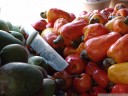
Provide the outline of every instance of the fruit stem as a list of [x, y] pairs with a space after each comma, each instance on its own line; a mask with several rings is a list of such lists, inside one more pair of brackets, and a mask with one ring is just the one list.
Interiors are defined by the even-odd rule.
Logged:
[[41, 11], [40, 16], [45, 19], [47, 18], [46, 13], [47, 11], [43, 12], [42, 13]]
[[53, 41], [54, 44], [59, 44], [64, 42], [64, 40], [62, 36], [60, 35], [54, 40]]
[[128, 25], [128, 15], [125, 19], [124, 23], [127, 25]]

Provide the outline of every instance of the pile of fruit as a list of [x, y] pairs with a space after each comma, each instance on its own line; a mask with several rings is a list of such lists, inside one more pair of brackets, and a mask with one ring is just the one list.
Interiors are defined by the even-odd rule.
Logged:
[[0, 96], [97, 96], [100, 94], [111, 94], [120, 93], [124, 94], [128, 93], [128, 8], [124, 3], [119, 3], [113, 8], [106, 8], [102, 10], [95, 10], [92, 12], [82, 11], [77, 17], [76, 15], [57, 8], [50, 8], [50, 9], [40, 13], [41, 19], [38, 21], [30, 25], [39, 32], [39, 34], [52, 48], [56, 50], [69, 65], [65, 69], [61, 71], [57, 71], [47, 63], [50, 63], [42, 57], [29, 45], [26, 42], [28, 36], [22, 29], [22, 27], [15, 26], [8, 21], [0, 20]]

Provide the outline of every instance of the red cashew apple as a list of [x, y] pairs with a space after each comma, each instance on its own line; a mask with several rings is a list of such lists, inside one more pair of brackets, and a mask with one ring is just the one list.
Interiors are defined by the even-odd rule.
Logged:
[[65, 70], [72, 74], [80, 74], [84, 71], [86, 63], [86, 62], [81, 59], [79, 54], [70, 54], [72, 55], [68, 55], [65, 59], [68, 64], [69, 64], [66, 68]]
[[86, 73], [82, 73], [81, 75], [75, 77], [73, 81], [73, 89], [78, 93], [82, 93], [90, 91], [92, 87], [92, 77]]

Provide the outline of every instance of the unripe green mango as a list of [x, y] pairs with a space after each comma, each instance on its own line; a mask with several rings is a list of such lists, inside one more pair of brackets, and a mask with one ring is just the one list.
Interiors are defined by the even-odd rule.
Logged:
[[14, 36], [14, 37], [18, 39], [23, 43], [24, 43], [25, 39], [23, 35], [22, 34], [22, 33], [15, 31], [9, 31], [10, 34]]
[[1, 67], [0, 68], [0, 96], [35, 96], [38, 91], [42, 88], [43, 76], [40, 70], [34, 66], [31, 65], [26, 63], [12, 62], [14, 63], [9, 63], [4, 65]]
[[1, 50], [0, 54], [2, 66], [3, 65], [7, 63], [14, 62], [22, 62], [27, 63], [28, 61], [29, 54], [27, 49], [23, 46], [18, 44], [10, 44], [6, 46]]
[[2, 30], [0, 30], [0, 52], [6, 45], [13, 44], [18, 44], [23, 45], [23, 43], [18, 39], [14, 37], [14, 36], [7, 32]]
[[0, 30], [7, 31], [8, 32], [9, 31], [9, 27], [5, 20], [0, 19]]

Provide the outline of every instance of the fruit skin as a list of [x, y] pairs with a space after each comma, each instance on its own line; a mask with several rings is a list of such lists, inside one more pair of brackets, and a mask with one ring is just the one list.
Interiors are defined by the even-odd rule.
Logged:
[[128, 40], [128, 34], [123, 35], [121, 38], [120, 38], [113, 44], [112, 45], [108, 50], [107, 52], [107, 56], [113, 59], [116, 63], [120, 63], [127, 62], [128, 60], [128, 53], [127, 55], [128, 49], [128, 44], [127, 46]]
[[116, 19], [113, 24], [113, 31], [117, 32], [123, 35], [127, 34], [128, 32], [128, 23], [127, 25], [128, 19], [122, 16], [122, 18]]
[[90, 75], [92, 76], [94, 71], [100, 68], [99, 67], [96, 63], [89, 61], [91, 62], [88, 62], [85, 68], [85, 72]]
[[64, 43], [65, 46], [71, 46], [72, 45], [71, 42], [76, 40], [82, 36], [83, 34], [82, 29], [83, 31], [83, 28], [89, 23], [83, 19], [79, 19], [81, 20], [76, 20], [63, 25], [63, 26], [60, 27], [58, 31], [59, 33], [58, 37], [54, 40], [52, 41], [56, 44], [60, 43]]
[[[107, 18], [102, 14], [99, 12], [93, 12], [91, 17], [90, 15], [89, 23], [91, 24], [98, 23], [105, 24], [108, 20], [108, 18]], [[93, 20], [94, 20], [97, 19], [99, 21], [97, 22], [93, 22]]]
[[2, 48], [9, 44], [18, 44], [23, 45], [23, 43], [19, 40], [7, 32], [5, 31], [0, 30], [0, 52]]
[[94, 71], [93, 74], [93, 78], [97, 84], [103, 88], [106, 88], [108, 86], [109, 82], [109, 80], [108, 75], [106, 71], [102, 69], [98, 69]]
[[29, 64], [38, 66], [41, 71], [42, 71], [45, 76], [43, 77], [47, 78], [48, 76], [47, 77], [49, 70], [48, 66], [49, 67], [47, 64], [47, 62], [43, 57], [39, 56], [31, 56], [30, 58], [29, 56], [28, 62]]
[[11, 22], [10, 21], [6, 21], [7, 26], [8, 24], [9, 31], [13, 29], [13, 26]]
[[47, 62], [43, 57], [39, 56], [35, 56], [37, 55], [33, 56], [32, 56], [28, 58], [28, 63], [31, 64], [37, 65], [44, 68], [46, 71], [48, 67], [47, 65]]
[[[84, 27], [83, 29], [84, 37], [84, 41], [88, 41], [87, 40], [94, 37], [103, 35], [109, 33], [109, 30], [106, 28], [105, 28], [103, 24], [99, 23], [93, 23], [95, 24], [90, 24]], [[96, 30], [97, 30], [97, 31], [96, 32]]]
[[56, 86], [55, 81], [51, 78], [45, 78], [43, 79], [42, 88], [37, 92], [36, 96], [54, 96], [56, 88]]
[[128, 62], [123, 62], [125, 63], [119, 63], [112, 65], [108, 68], [108, 76], [109, 80], [115, 83], [117, 83], [128, 84], [128, 70], [127, 72], [128, 68]]
[[[49, 21], [47, 22], [53, 22], [53, 23], [59, 18], [64, 18], [68, 20], [69, 22], [71, 18], [70, 19], [70, 14], [67, 12], [63, 10], [56, 8], [51, 8], [47, 10], [45, 11], [47, 12], [42, 12], [41, 15], [42, 18], [47, 17], [45, 18]], [[44, 16], [44, 15], [45, 15], [46, 16]]]
[[22, 32], [20, 30], [20, 26], [13, 25], [11, 30], [9, 31], [13, 31]]
[[69, 64], [66, 68], [65, 70], [70, 73], [73, 74], [80, 74], [84, 71], [86, 63], [86, 62], [81, 59], [79, 54], [70, 54], [72, 55], [68, 55], [65, 59], [68, 64]]
[[13, 62], [14, 63], [9, 63], [5, 65], [0, 68], [0, 94], [2, 94], [6, 96], [35, 96], [35, 95], [40, 89], [42, 87], [43, 77], [42, 73], [35, 67], [29, 64], [25, 63]]
[[95, 37], [92, 38], [86, 41], [84, 45], [85, 47], [86, 53], [87, 51], [88, 56], [92, 61], [96, 62], [100, 62], [107, 57], [107, 51], [111, 45], [117, 41], [121, 36], [122, 35], [116, 32], [110, 32], [110, 33], [103, 35]]
[[48, 78], [48, 75], [45, 69], [37, 65], [31, 65], [35, 67], [39, 70], [40, 70], [43, 76], [43, 78]]
[[47, 28], [45, 29], [41, 32], [41, 36], [51, 47], [55, 49], [63, 46], [61, 45], [63, 44], [55, 44], [54, 45], [53, 40], [57, 38], [58, 35], [55, 33], [53, 28]]
[[22, 42], [24, 43], [25, 38], [24, 37], [22, 34], [22, 33], [15, 31], [9, 31], [10, 34], [14, 36], [14, 37], [18, 39]]
[[55, 32], [58, 36], [59, 35], [59, 31], [58, 33], [59, 28], [65, 24], [69, 23], [68, 22], [68, 20], [64, 18], [58, 18], [54, 23], [53, 27], [54, 31], [54, 34]]
[[6, 46], [1, 50], [0, 54], [1, 58], [1, 61], [2, 65], [7, 64], [5, 63], [16, 62], [22, 62], [27, 63], [28, 61], [28, 55], [29, 57], [28, 51], [25, 49], [26, 48], [21, 45], [17, 44], [10, 44]]
[[74, 78], [73, 83], [73, 89], [76, 91], [74, 92], [81, 93], [82, 93], [90, 91], [92, 87], [92, 80], [91, 76], [86, 73], [82, 73], [82, 74], [77, 77], [77, 76]]
[[0, 30], [2, 30], [8, 32], [9, 32], [9, 28], [8, 25], [5, 20], [1, 19], [0, 20]]
[[67, 90], [65, 89], [71, 88], [72, 84], [72, 82], [73, 78], [72, 78], [70, 73], [69, 73], [65, 70], [61, 71], [56, 72], [52, 75], [54, 79], [60, 79], [64, 80], [65, 85], [64, 83], [64, 86], [62, 83], [61, 89], [63, 90]]
[[46, 28], [47, 22], [45, 19], [40, 19], [35, 22], [31, 24], [34, 29], [36, 30], [40, 33], [41, 32]]
[[112, 88], [111, 93], [128, 93], [128, 84], [122, 84], [119, 83], [115, 84]]

